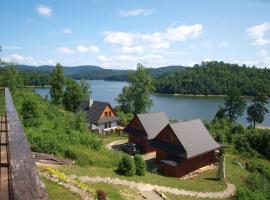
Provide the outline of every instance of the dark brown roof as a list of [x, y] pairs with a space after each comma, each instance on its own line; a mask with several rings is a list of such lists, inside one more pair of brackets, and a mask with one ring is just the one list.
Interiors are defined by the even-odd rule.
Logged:
[[86, 101], [81, 102], [79, 108], [79, 110], [85, 111], [86, 113], [86, 117], [89, 122], [92, 123], [96, 124], [101, 123], [118, 120], [118, 117], [108, 117], [108, 120], [104, 120], [106, 121], [100, 119], [102, 113], [106, 107], [107, 106], [111, 107], [112, 108], [110, 104], [108, 102], [94, 101], [90, 108], [89, 109], [90, 102], [89, 104], [89, 100], [84, 100]]
[[147, 139], [154, 139], [165, 126], [168, 125], [169, 121], [167, 117], [164, 112], [152, 112], [154, 113], [149, 113], [137, 114], [137, 116], [145, 130], [147, 135]]
[[216, 142], [212, 137], [203, 123], [200, 119], [196, 119], [196, 120], [185, 121], [181, 122], [172, 123], [168, 126], [172, 126], [171, 127], [178, 139], [185, 149], [187, 158], [191, 158], [198, 155], [202, 154], [221, 147], [221, 145]]

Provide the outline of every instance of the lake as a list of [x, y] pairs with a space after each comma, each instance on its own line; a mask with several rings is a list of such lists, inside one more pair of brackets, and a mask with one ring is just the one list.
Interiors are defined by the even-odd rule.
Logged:
[[[198, 118], [205, 120], [212, 120], [214, 116], [217, 111], [219, 106], [224, 104], [224, 97], [204, 96], [183, 96], [165, 95], [151, 94], [154, 104], [150, 111], [155, 112], [163, 111], [171, 118], [175, 118], [181, 120], [186, 120]], [[117, 104], [115, 99], [121, 91], [123, 87], [128, 84], [125, 82], [118, 82], [98, 80], [90, 80], [92, 95], [93, 99], [99, 101], [105, 101], [111, 103], [111, 105], [116, 106]], [[49, 94], [49, 88], [39, 88], [35, 89], [37, 93], [44, 97], [45, 95]], [[244, 125], [248, 125], [248, 122], [246, 120], [246, 111], [245, 115], [239, 118], [238, 122]], [[265, 120], [262, 125], [265, 126], [270, 126], [270, 114], [265, 115]], [[250, 100], [251, 99], [247, 98], [248, 105], [250, 104]], [[270, 111], [270, 103], [266, 106]]]

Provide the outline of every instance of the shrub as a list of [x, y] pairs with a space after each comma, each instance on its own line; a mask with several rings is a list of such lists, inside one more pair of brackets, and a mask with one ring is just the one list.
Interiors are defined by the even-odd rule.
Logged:
[[134, 161], [130, 156], [126, 155], [124, 155], [121, 160], [118, 167], [118, 172], [123, 175], [128, 176], [132, 176], [136, 173], [136, 169], [135, 166]]
[[140, 176], [144, 176], [145, 174], [146, 168], [146, 164], [142, 156], [138, 154], [137, 153], [134, 157], [134, 161], [136, 168], [136, 175]]
[[107, 200], [106, 194], [103, 190], [99, 189], [97, 190], [96, 191], [97, 195], [97, 199], [100, 200]]

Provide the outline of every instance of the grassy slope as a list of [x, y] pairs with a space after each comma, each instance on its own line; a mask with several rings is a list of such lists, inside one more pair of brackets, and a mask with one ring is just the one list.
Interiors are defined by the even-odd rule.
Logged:
[[104, 191], [109, 199], [112, 200], [136, 200], [140, 199], [138, 192], [129, 188], [125, 186], [118, 185], [114, 185], [102, 183], [91, 183], [87, 185], [89, 185], [93, 188], [97, 190], [98, 189], [100, 189]]
[[133, 180], [138, 182], [142, 182], [149, 183], [156, 185], [162, 185], [172, 187], [183, 188], [188, 190], [203, 191], [222, 191], [225, 187], [225, 182], [221, 181], [210, 180], [216, 177], [216, 171], [210, 171], [206, 172], [199, 176], [193, 179], [189, 180], [183, 180], [175, 178], [162, 176], [157, 174], [147, 172], [145, 176], [141, 177], [141, 176], [126, 177], [119, 175], [111, 168], [105, 168], [90, 166], [84, 167], [74, 166], [70, 166], [72, 167], [67, 167], [60, 169], [67, 174], [75, 174], [81, 176], [83, 175], [109, 177], [117, 177], [123, 179], [129, 180]]
[[43, 177], [43, 181], [46, 187], [46, 189], [49, 195], [49, 199], [52, 200], [79, 200], [81, 199], [78, 195], [74, 194], [67, 189], [62, 186], [58, 185], [58, 184], [48, 180], [44, 178]]

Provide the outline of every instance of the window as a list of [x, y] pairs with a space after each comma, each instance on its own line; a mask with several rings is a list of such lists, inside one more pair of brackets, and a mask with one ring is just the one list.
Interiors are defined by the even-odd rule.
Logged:
[[111, 128], [111, 122], [108, 122], [108, 128]]
[[108, 115], [107, 111], [106, 113], [105, 111], [105, 117], [109, 116]]
[[108, 124], [106, 122], [104, 125], [105, 129], [107, 129], [108, 128]]
[[111, 117], [111, 113], [112, 114], [110, 110], [109, 112], [109, 117]]

